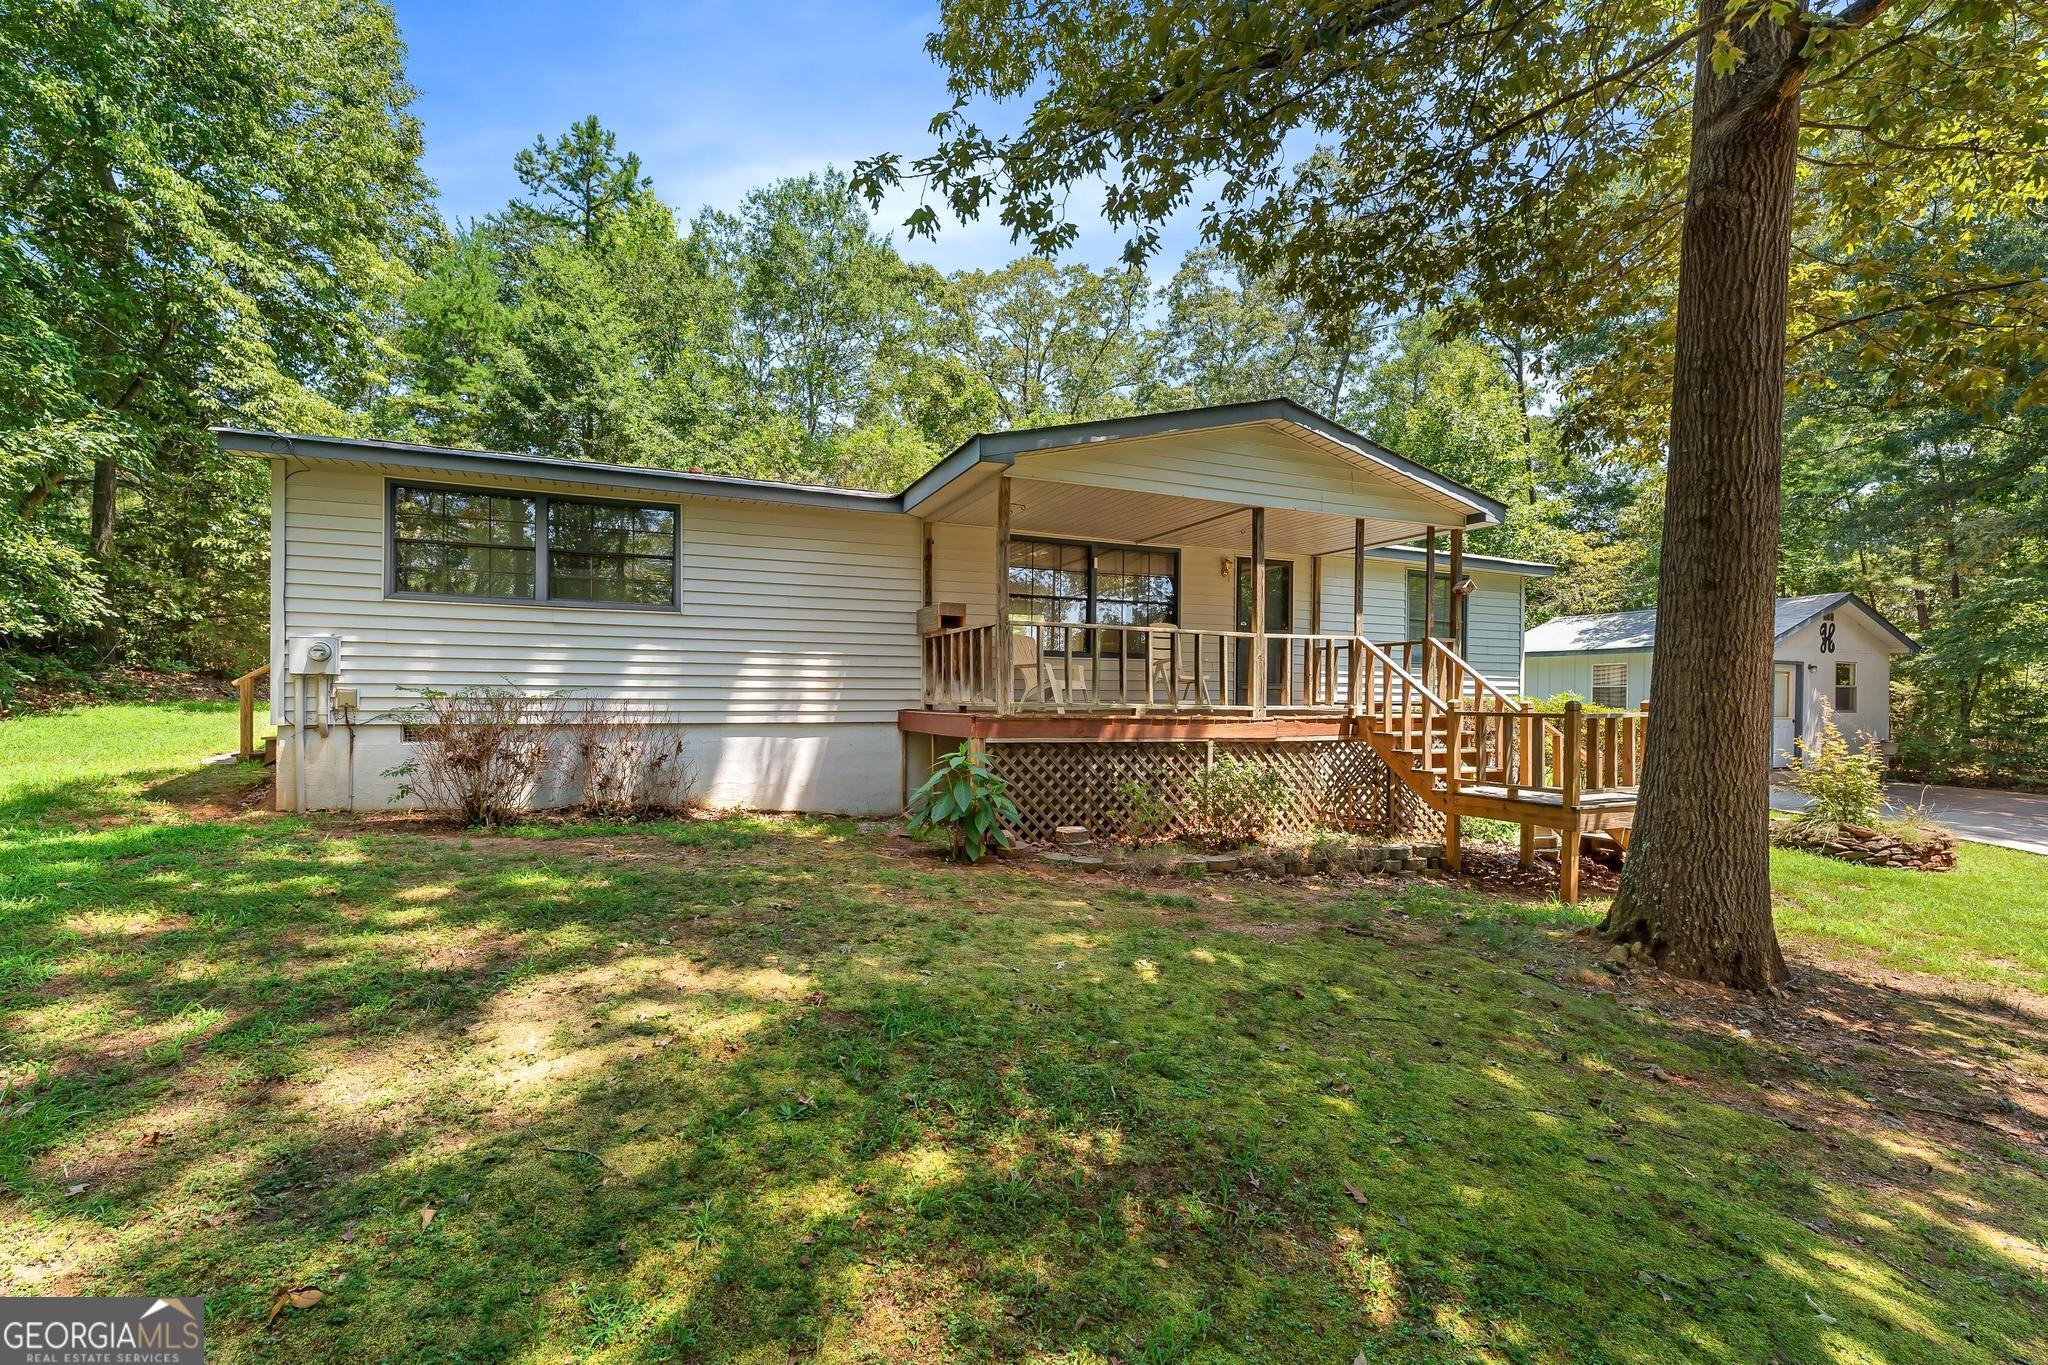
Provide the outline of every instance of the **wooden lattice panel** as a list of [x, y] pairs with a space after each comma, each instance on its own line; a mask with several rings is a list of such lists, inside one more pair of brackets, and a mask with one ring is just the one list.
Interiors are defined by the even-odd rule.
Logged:
[[1173, 805], [1182, 804], [1181, 792], [1189, 779], [1214, 760], [1226, 756], [1272, 768], [1282, 777], [1289, 797], [1276, 821], [1275, 834], [1302, 835], [1321, 830], [1422, 837], [1441, 833], [1441, 819], [1391, 776], [1371, 746], [1359, 741], [1332, 740], [1261, 743], [1113, 743], [991, 742], [987, 750], [991, 763], [1009, 784], [1023, 820], [1022, 836], [1033, 843], [1050, 841], [1059, 825], [1080, 825], [1107, 836], [1121, 830], [1130, 816], [1130, 801], [1118, 792], [1125, 783], [1137, 783]]

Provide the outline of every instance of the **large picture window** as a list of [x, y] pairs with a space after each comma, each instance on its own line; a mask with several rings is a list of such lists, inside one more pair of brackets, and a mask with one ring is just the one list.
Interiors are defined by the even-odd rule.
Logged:
[[[1178, 552], [1167, 550], [1012, 538], [1008, 552], [1011, 620], [1110, 626], [1171, 624], [1177, 620]], [[1047, 632], [1040, 644], [1051, 652], [1083, 652], [1093, 648], [1086, 632]], [[1141, 652], [1144, 637], [1106, 631], [1105, 650], [1116, 651], [1128, 637], [1130, 653]]]
[[613, 503], [491, 490], [395, 484], [391, 486], [391, 590], [395, 595], [573, 603], [635, 607], [669, 607], [675, 605], [679, 514], [674, 506]]

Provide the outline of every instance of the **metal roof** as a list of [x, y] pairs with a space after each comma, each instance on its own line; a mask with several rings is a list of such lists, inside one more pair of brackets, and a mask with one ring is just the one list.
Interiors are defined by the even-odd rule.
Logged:
[[[1536, 655], [1640, 651], [1654, 649], [1657, 611], [1653, 608], [1627, 612], [1557, 617], [1525, 633], [1525, 654]], [[1838, 592], [1779, 598], [1774, 605], [1774, 640], [1781, 641], [1814, 619], [1845, 604], [1853, 604], [1909, 653], [1918, 653], [1918, 645], [1854, 593]]]

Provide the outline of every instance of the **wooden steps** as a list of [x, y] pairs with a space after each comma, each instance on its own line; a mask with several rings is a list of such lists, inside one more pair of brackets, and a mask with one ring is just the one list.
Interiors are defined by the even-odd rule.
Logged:
[[1578, 901], [1579, 855], [1592, 838], [1617, 856], [1625, 849], [1634, 814], [1646, 713], [1587, 713], [1579, 703], [1544, 712], [1504, 694], [1440, 639], [1369, 647], [1363, 693], [1354, 712], [1357, 737], [1364, 738], [1411, 793], [1446, 819], [1446, 862], [1457, 868], [1463, 818], [1507, 820], [1521, 826], [1521, 861], [1530, 867], [1539, 845], [1554, 845], [1560, 853], [1560, 899]]

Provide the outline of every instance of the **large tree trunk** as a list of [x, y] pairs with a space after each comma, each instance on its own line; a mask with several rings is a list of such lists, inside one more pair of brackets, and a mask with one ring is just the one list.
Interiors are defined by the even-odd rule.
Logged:
[[1619, 892], [1602, 929], [1617, 940], [1642, 942], [1659, 965], [1681, 975], [1758, 990], [1787, 974], [1772, 920], [1768, 855], [1769, 705], [1778, 538], [1790, 223], [1798, 126], [1797, 34], [1767, 21], [1741, 34], [1746, 59], [1724, 78], [1711, 70], [1712, 35], [1725, 8], [1719, 0], [1704, 0], [1680, 272], [1674, 383], [1654, 676], [1640, 810]]

